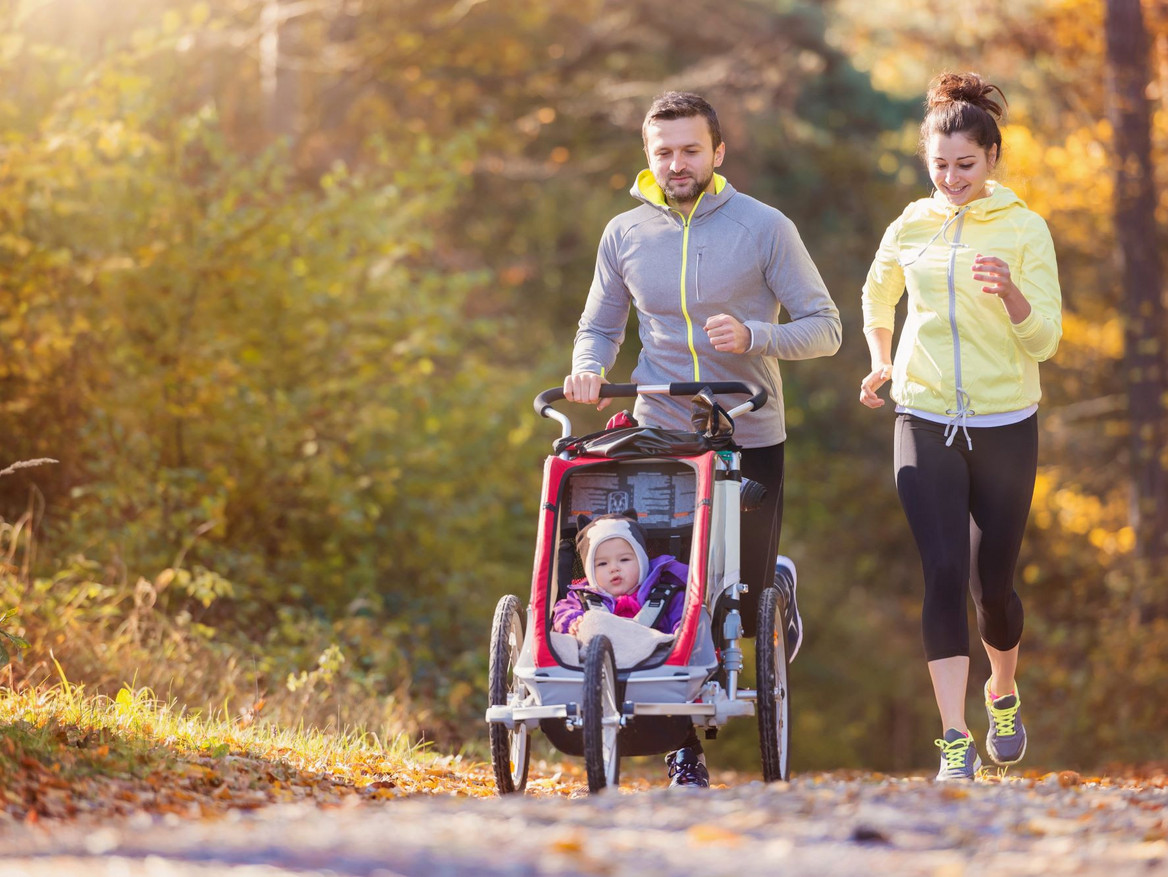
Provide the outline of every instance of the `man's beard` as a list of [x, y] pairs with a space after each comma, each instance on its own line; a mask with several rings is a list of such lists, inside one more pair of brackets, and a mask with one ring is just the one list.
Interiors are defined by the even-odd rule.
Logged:
[[702, 179], [691, 177], [683, 181], [671, 182], [667, 179], [661, 187], [668, 202], [688, 203], [694, 201], [709, 185], [713, 178], [712, 170]]

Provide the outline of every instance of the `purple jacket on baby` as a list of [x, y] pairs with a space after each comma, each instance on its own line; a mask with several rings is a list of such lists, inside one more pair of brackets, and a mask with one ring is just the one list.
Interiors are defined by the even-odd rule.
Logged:
[[591, 585], [584, 579], [573, 581], [565, 598], [556, 602], [553, 608], [553, 631], [568, 634], [572, 623], [587, 610], [580, 593], [585, 592], [600, 595], [607, 610], [616, 614], [631, 618], [644, 605], [654, 585], [661, 581], [673, 581], [680, 585], [665, 611], [661, 613], [653, 628], [668, 633], [673, 633], [679, 625], [683, 614], [686, 585], [688, 578], [688, 566], [670, 555], [663, 555], [650, 560], [648, 574], [635, 593], [619, 598], [620, 606], [618, 611], [618, 599]]

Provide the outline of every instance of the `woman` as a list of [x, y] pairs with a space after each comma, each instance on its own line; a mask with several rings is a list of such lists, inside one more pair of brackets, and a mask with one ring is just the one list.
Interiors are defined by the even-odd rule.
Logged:
[[[990, 724], [985, 746], [991, 759], [1002, 766], [1020, 761], [1027, 745], [1015, 675], [1024, 613], [1012, 581], [1031, 501], [1037, 465], [1037, 407], [1040, 396], [1038, 364], [1054, 354], [1061, 336], [1061, 298], [1053, 243], [1045, 222], [1009, 189], [990, 178], [1000, 159], [1004, 94], [975, 74], [944, 74], [932, 81], [919, 144], [936, 192], [910, 204], [885, 232], [863, 289], [864, 328], [872, 369], [861, 383], [860, 402], [871, 409], [884, 406], [876, 391], [890, 379], [896, 410], [894, 465], [898, 493], [921, 557], [925, 583], [922, 624], [926, 656], [942, 724], [940, 780], [973, 779], [981, 763], [963, 714], [970, 661], [965, 589], [974, 597], [979, 633], [992, 670], [983, 690]], [[908, 316], [893, 360], [891, 349], [895, 306], [907, 288]]]

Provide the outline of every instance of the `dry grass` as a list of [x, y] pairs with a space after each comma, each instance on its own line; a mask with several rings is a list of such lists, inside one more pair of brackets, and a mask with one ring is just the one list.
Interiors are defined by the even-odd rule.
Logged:
[[[124, 688], [114, 697], [90, 696], [64, 678], [54, 687], [0, 692], [0, 774], [4, 778], [0, 824], [91, 816], [102, 818], [124, 816], [137, 812], [171, 813], [190, 818], [210, 818], [233, 809], [251, 809], [271, 804], [308, 801], [324, 807], [378, 802], [409, 795], [489, 796], [496, 793], [489, 766], [436, 752], [400, 736], [386, 741], [362, 731], [336, 732], [279, 726], [256, 717], [254, 712], [208, 715], [157, 700], [149, 690]], [[577, 794], [582, 787], [579, 777], [536, 766], [530, 789], [535, 794]]]

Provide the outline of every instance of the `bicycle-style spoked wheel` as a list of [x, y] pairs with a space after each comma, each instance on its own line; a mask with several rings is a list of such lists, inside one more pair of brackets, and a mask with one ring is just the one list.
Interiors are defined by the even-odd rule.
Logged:
[[589, 641], [585, 654], [583, 692], [583, 743], [589, 792], [595, 793], [606, 787], [618, 787], [620, 767], [619, 740], [621, 714], [617, 698], [617, 683], [615, 659], [611, 643], [607, 637], [599, 635]]
[[786, 640], [785, 596], [777, 588], [769, 587], [762, 592], [759, 604], [756, 644], [757, 688], [757, 710], [763, 774], [766, 782], [789, 780], [790, 742], [790, 697]]
[[[514, 595], [506, 595], [497, 604], [492, 627], [489, 666], [489, 702], [492, 707], [522, 700], [523, 687], [513, 673], [519, 658], [523, 639], [523, 631], [519, 600]], [[509, 729], [501, 722], [493, 722], [488, 725], [492, 760], [497, 787], [500, 795], [524, 791], [527, 781], [530, 757], [528, 727], [522, 722]]]

